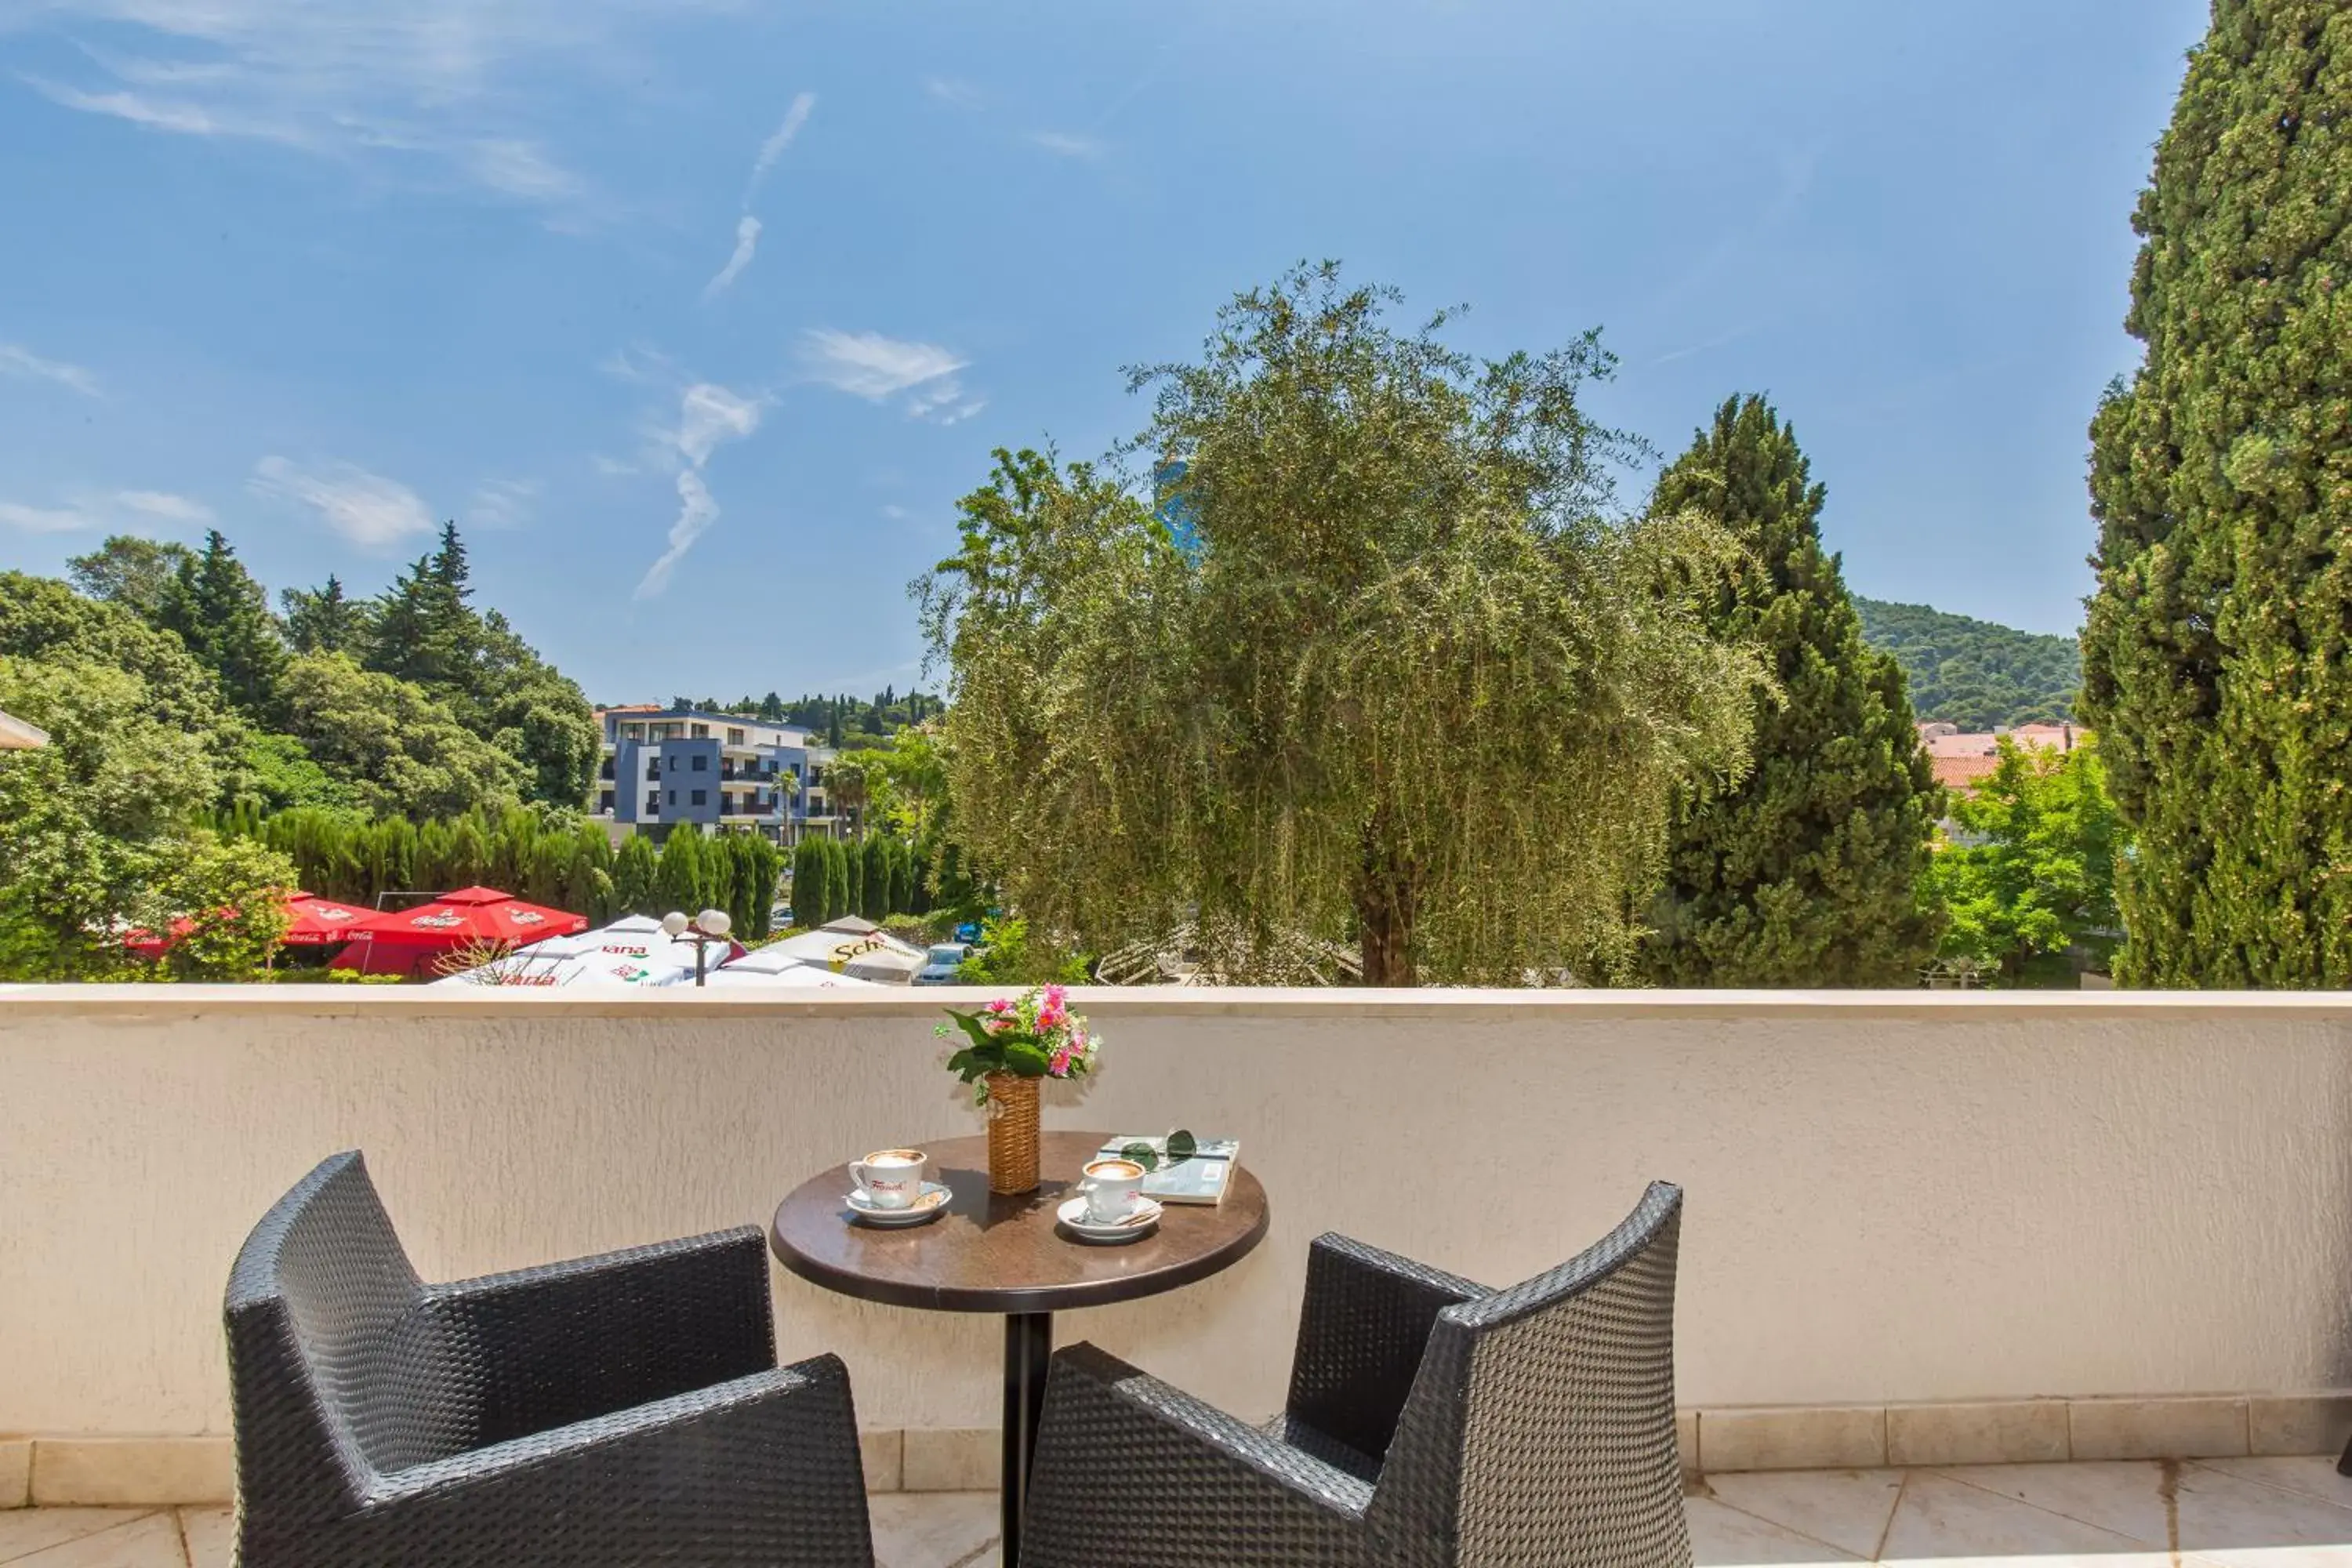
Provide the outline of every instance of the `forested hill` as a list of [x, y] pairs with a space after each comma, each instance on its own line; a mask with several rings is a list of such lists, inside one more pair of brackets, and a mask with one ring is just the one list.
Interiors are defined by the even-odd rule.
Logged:
[[1876, 601], [1855, 595], [1866, 641], [1894, 655], [1904, 668], [1915, 713], [1920, 721], [1945, 721], [1971, 731], [2042, 721], [2069, 721], [2081, 679], [2080, 649], [2074, 637], [2026, 632], [1920, 605]]

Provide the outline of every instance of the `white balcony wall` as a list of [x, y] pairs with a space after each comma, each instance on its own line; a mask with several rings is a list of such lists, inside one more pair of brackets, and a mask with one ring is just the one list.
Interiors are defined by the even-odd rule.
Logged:
[[[1280, 1403], [1307, 1241], [1334, 1228], [1496, 1284], [1556, 1265], [1608, 1227], [1654, 1175], [1687, 1187], [1677, 1362], [1685, 1406], [2315, 1390], [2352, 1384], [2352, 1004], [2312, 996], [1117, 992], [1085, 1000], [1107, 1037], [1106, 1068], [1083, 1101], [1048, 1104], [1048, 1125], [1234, 1133], [1275, 1205], [1265, 1246], [1230, 1273], [1152, 1301], [1063, 1317], [1060, 1339], [1093, 1338], [1238, 1413], [1265, 1414]], [[321, 1155], [361, 1147], [421, 1271], [435, 1279], [506, 1268], [769, 1217], [781, 1194], [813, 1171], [861, 1151], [977, 1131], [929, 1028], [956, 991], [772, 1002], [732, 994], [574, 1003], [550, 994], [176, 987], [0, 989], [0, 1432], [196, 1433], [228, 1429], [218, 1310], [231, 1258], [252, 1222]], [[1000, 1390], [998, 1321], [852, 1304], [779, 1273], [774, 1294], [784, 1355], [839, 1350], [868, 1426], [968, 1427], [992, 1423]]]

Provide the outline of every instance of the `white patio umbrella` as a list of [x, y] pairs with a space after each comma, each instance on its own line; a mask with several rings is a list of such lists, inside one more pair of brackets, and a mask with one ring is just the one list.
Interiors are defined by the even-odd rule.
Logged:
[[638, 990], [692, 983], [693, 971], [692, 945], [671, 942], [654, 921], [643, 921], [652, 937], [623, 921], [601, 931], [544, 941], [492, 963], [429, 983], [434, 985], [476, 985], [536, 987], [610, 986]]
[[[677, 964], [692, 974], [697, 950], [694, 942], [671, 938], [656, 920], [643, 915], [629, 915], [603, 927], [566, 938], [551, 939], [533, 945], [531, 951], [560, 956], [599, 954], [656, 965]], [[708, 965], [713, 970], [726, 961], [734, 945], [712, 943], [709, 950]]]
[[785, 964], [772, 970], [759, 971], [743, 969], [739, 963], [709, 973], [706, 985], [738, 990], [803, 988], [854, 989], [877, 988], [874, 982], [845, 973], [835, 974], [828, 969], [803, 963]]

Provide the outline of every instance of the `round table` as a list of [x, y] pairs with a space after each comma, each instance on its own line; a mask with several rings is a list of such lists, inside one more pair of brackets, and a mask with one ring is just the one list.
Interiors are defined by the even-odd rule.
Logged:
[[824, 1287], [859, 1300], [937, 1310], [1003, 1313], [1005, 1319], [1002, 1495], [1004, 1563], [1017, 1563], [1022, 1510], [1052, 1345], [1052, 1313], [1060, 1309], [1107, 1305], [1167, 1291], [1218, 1273], [1249, 1253], [1266, 1232], [1267, 1210], [1264, 1188], [1245, 1168], [1234, 1168], [1220, 1205], [1168, 1205], [1155, 1232], [1139, 1241], [1105, 1247], [1071, 1240], [1058, 1227], [1055, 1213], [1109, 1134], [1050, 1131], [1043, 1135], [1040, 1188], [1027, 1194], [1002, 1197], [988, 1191], [986, 1138], [969, 1137], [930, 1143], [929, 1178], [948, 1184], [953, 1195], [942, 1217], [912, 1228], [885, 1229], [851, 1222], [845, 1199], [852, 1185], [845, 1163], [808, 1180], [780, 1204], [771, 1231], [772, 1248], [782, 1268]]

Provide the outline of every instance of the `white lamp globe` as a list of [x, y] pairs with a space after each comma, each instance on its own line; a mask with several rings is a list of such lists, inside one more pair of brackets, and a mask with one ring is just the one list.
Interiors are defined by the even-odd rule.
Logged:
[[697, 923], [703, 931], [714, 937], [726, 936], [731, 928], [731, 919], [726, 911], [716, 909], [705, 909], [698, 918]]
[[688, 917], [681, 911], [672, 911], [662, 918], [661, 928], [666, 933], [674, 938], [682, 935], [686, 931], [689, 923]]

